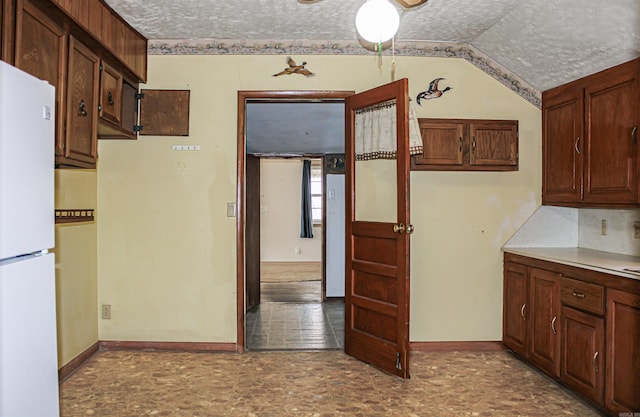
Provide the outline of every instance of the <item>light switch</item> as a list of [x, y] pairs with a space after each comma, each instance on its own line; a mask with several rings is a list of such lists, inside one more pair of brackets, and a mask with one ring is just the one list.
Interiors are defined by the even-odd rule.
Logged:
[[236, 203], [234, 202], [227, 202], [227, 217], [236, 217]]
[[331, 200], [335, 199], [335, 189], [329, 189], [328, 192], [328, 199], [333, 199]]

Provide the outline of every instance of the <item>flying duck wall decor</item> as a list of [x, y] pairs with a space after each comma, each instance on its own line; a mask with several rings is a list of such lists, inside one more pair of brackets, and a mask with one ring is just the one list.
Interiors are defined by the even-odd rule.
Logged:
[[304, 67], [308, 64], [305, 60], [301, 65], [297, 65], [295, 61], [290, 57], [288, 57], [287, 60], [288, 67], [280, 72], [273, 75], [275, 77], [283, 75], [300, 74], [309, 77], [316, 75]]
[[438, 83], [446, 78], [436, 78], [430, 82], [428, 89], [419, 93], [416, 98], [418, 105], [421, 105], [421, 100], [425, 100], [437, 98], [441, 97], [444, 93], [452, 89], [452, 87], [448, 86], [442, 90], [438, 90]]

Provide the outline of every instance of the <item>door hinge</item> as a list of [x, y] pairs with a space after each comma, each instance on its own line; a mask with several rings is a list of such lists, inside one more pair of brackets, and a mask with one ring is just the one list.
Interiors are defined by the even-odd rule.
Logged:
[[140, 125], [134, 125], [133, 129], [135, 133], [136, 132], [139, 132], [143, 130], [144, 126]]
[[102, 72], [103, 70], [103, 66], [101, 63], [99, 66], [99, 72]]
[[143, 97], [144, 99], [144, 93], [136, 93], [135, 99], [136, 98], [138, 100], [142, 99]]
[[396, 352], [396, 369], [401, 371], [402, 369], [401, 356], [399, 352]]

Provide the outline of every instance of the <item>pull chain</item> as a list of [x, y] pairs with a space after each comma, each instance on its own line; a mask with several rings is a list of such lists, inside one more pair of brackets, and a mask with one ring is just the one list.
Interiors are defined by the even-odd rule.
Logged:
[[392, 54], [391, 73], [391, 81], [395, 81], [396, 62], [395, 61], [395, 37], [392, 37]]

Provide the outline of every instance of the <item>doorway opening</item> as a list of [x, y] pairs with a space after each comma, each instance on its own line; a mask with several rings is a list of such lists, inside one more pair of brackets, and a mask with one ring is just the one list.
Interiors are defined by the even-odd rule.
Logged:
[[[344, 247], [344, 212], [331, 211], [331, 201], [344, 196], [344, 185], [341, 191], [332, 185], [338, 175], [330, 169], [344, 152], [344, 99], [354, 92], [300, 91], [293, 92], [271, 91], [238, 92], [237, 252], [237, 350], [324, 349], [343, 349], [344, 319], [344, 299], [333, 295], [336, 284], [332, 282], [335, 253], [328, 253], [337, 245], [327, 244], [337, 238], [326, 229], [340, 217], [343, 226], [338, 238]], [[260, 219], [270, 217], [274, 208], [272, 198], [279, 200], [281, 196], [266, 196], [268, 189], [275, 189], [277, 194], [290, 189], [300, 193], [300, 181], [296, 187], [273, 181], [273, 168], [280, 166], [295, 170], [302, 165], [302, 158], [313, 160], [311, 197], [315, 239], [304, 239], [304, 243], [295, 243], [300, 229], [300, 218], [293, 213], [300, 212], [300, 200], [289, 205], [287, 224], [286, 228], [273, 221], [267, 227]], [[329, 140], [316, 137], [313, 129], [330, 134], [331, 127], [336, 121], [341, 127], [340, 134], [332, 133], [339, 141], [339, 148], [327, 147]], [[275, 239], [265, 243], [262, 235], [267, 231], [275, 235]], [[305, 245], [312, 240], [316, 241], [317, 253]], [[280, 173], [280, 178], [290, 180], [291, 174]], [[344, 266], [344, 248], [339, 256]], [[293, 114], [305, 106], [304, 114]], [[330, 124], [322, 117], [334, 117]], [[342, 298], [344, 294], [344, 276], [342, 276]], [[291, 132], [282, 131], [287, 125]], [[298, 231], [284, 230], [291, 227]], [[275, 228], [275, 234], [267, 228]], [[338, 269], [344, 275], [344, 267]], [[318, 107], [323, 104], [334, 105]]]

